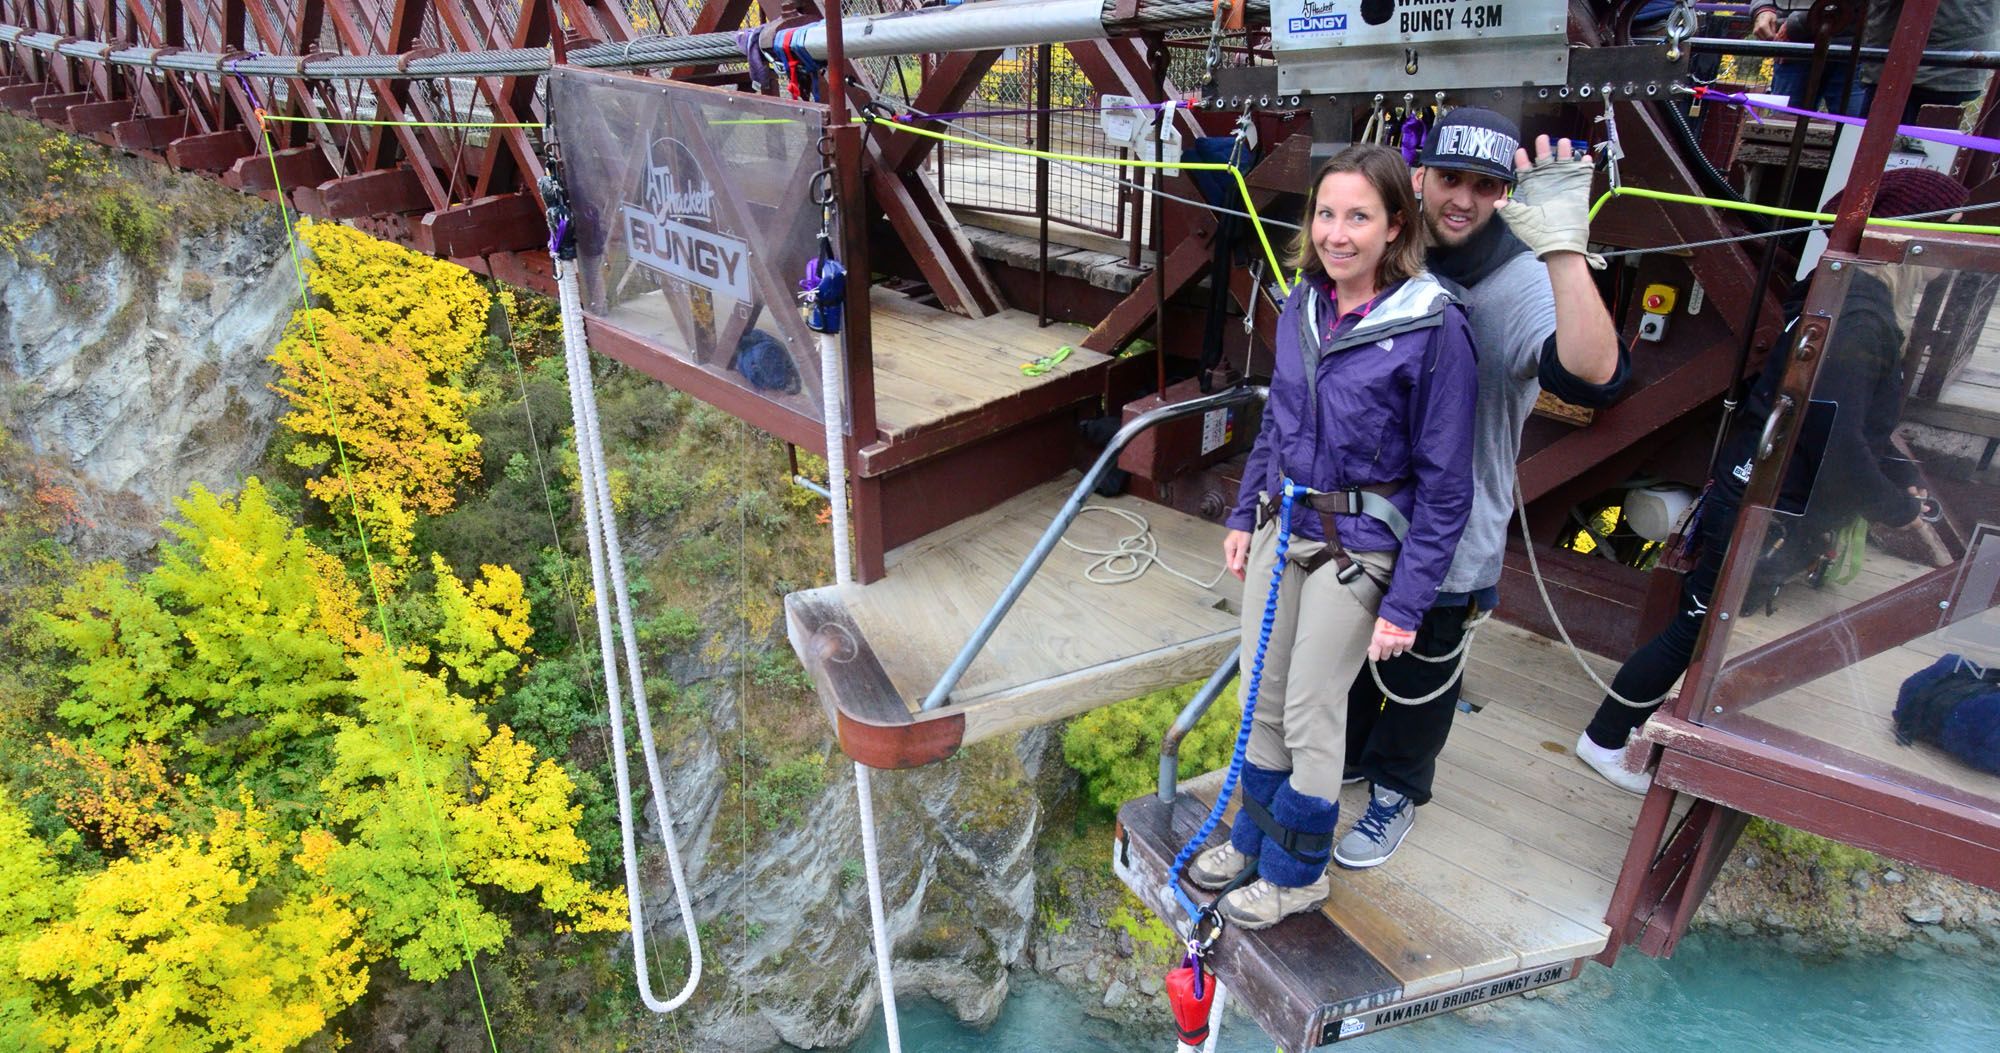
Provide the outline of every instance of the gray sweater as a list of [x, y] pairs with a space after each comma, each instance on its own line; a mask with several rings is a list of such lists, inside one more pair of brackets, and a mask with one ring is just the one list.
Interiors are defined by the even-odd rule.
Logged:
[[1514, 481], [1522, 428], [1540, 392], [1539, 374], [1544, 346], [1556, 329], [1555, 301], [1546, 266], [1532, 254], [1521, 251], [1464, 292], [1465, 308], [1477, 348], [1478, 393], [1474, 434], [1474, 493], [1471, 513], [1440, 593], [1468, 593], [1499, 583], [1509, 523], [1514, 509]]

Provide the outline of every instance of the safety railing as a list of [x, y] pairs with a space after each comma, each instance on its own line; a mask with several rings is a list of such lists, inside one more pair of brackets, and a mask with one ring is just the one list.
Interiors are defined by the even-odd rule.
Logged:
[[951, 692], [987, 643], [1083, 508], [1100, 479], [1115, 464], [1120, 453], [1136, 436], [1167, 422], [1227, 407], [1261, 404], [1268, 396], [1268, 388], [1261, 385], [1242, 385], [1222, 392], [1164, 406], [1141, 414], [1121, 427], [1074, 489], [1001, 594], [921, 704], [920, 709], [929, 712], [947, 704]]

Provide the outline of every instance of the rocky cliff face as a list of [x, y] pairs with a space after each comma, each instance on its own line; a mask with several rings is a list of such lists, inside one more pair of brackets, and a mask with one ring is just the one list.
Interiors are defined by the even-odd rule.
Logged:
[[281, 227], [274, 213], [260, 208], [205, 234], [180, 240], [154, 273], [120, 257], [86, 263], [62, 257], [63, 245], [33, 246], [59, 263], [51, 267], [0, 255], [0, 423], [36, 451], [70, 465], [91, 528], [73, 539], [87, 557], [131, 557], [149, 549], [172, 502], [196, 481], [215, 489], [232, 489], [262, 454], [283, 407], [268, 385], [277, 377], [266, 358], [297, 301]]
[[[675, 670], [682, 682], [712, 681], [719, 688], [707, 724], [686, 734], [663, 760], [705, 943], [703, 985], [686, 1017], [653, 1020], [648, 1044], [656, 1048], [764, 1050], [786, 1045], [816, 1049], [853, 1043], [872, 1025], [879, 1001], [853, 769], [827, 741], [829, 779], [800, 822], [760, 836], [746, 852], [733, 851], [718, 832], [743, 822], [727, 806], [725, 791], [738, 760], [721, 743], [734, 733], [733, 672], [720, 668]], [[1070, 789], [1057, 734], [1045, 729], [971, 748], [950, 762], [911, 772], [875, 772], [872, 781], [884, 896], [899, 996], [935, 998], [968, 1022], [985, 1023], [996, 1017], [1009, 989], [1009, 970], [1021, 962], [1036, 919], [1035, 845], [1050, 807]], [[657, 955], [683, 938], [649, 808], [649, 944]], [[686, 976], [681, 970], [657, 979], [658, 993], [671, 994]], [[662, 727], [663, 751], [673, 728]]]

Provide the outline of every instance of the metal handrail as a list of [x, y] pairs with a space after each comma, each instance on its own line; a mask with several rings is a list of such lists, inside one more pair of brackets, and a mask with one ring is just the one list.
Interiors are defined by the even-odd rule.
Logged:
[[1228, 390], [1147, 411], [1121, 427], [1071, 494], [1005, 589], [922, 703], [919, 710], [927, 712], [945, 705], [952, 691], [1079, 513], [1100, 479], [1115, 462], [1121, 451], [1138, 435], [1165, 422], [1233, 405], [1262, 402], [1268, 398], [1268, 388], [1261, 385], [1240, 385]]
[[1160, 755], [1158, 798], [1169, 805], [1175, 800], [1178, 777], [1178, 755], [1181, 742], [1231, 682], [1237, 677], [1240, 665], [1241, 648], [1240, 642], [1181, 711], [1173, 724], [1163, 737]]

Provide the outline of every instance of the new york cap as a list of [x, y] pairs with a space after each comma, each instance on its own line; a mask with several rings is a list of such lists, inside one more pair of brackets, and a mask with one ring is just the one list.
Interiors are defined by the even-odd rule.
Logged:
[[1521, 139], [1518, 127], [1505, 117], [1493, 111], [1476, 107], [1460, 107], [1448, 111], [1431, 130], [1425, 141], [1419, 162], [1422, 166], [1455, 169], [1491, 176], [1511, 185], [1515, 180], [1514, 157]]

